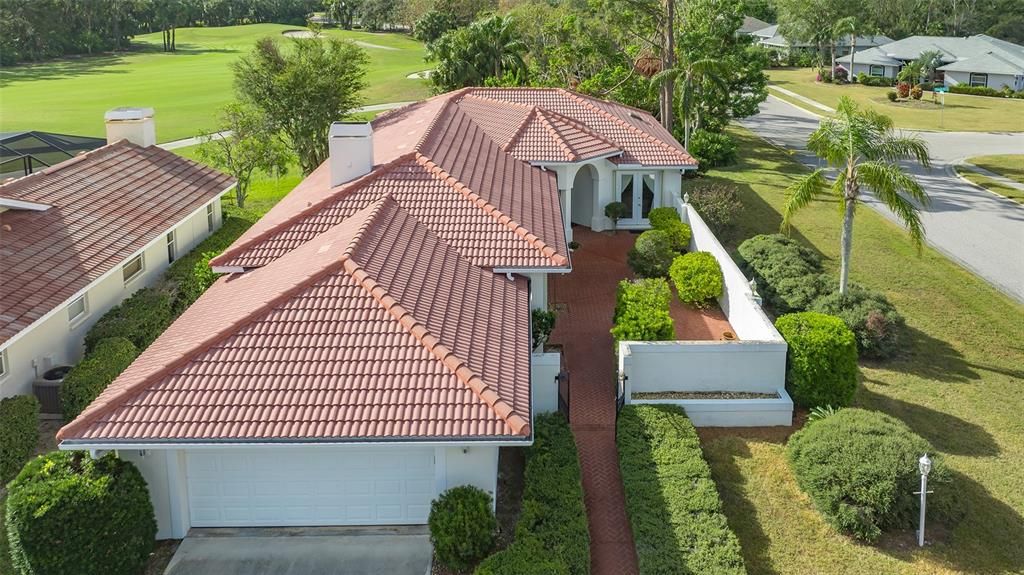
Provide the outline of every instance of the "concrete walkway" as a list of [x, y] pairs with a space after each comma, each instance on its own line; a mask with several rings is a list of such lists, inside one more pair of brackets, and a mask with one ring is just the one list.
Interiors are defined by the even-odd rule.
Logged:
[[425, 527], [394, 527], [388, 528], [218, 529], [194, 529], [182, 542], [163, 575], [375, 575], [384, 573], [398, 575], [429, 575], [431, 569], [432, 547]]
[[[931, 201], [921, 212], [927, 243], [1016, 300], [1024, 302], [1024, 253], [1019, 249], [1024, 243], [1024, 206], [970, 184], [956, 176], [954, 165], [971, 156], [1020, 153], [1024, 148], [1024, 133], [934, 132], [905, 130], [921, 137], [929, 145], [932, 167], [927, 169], [912, 163], [904, 164], [926, 190]], [[760, 106], [760, 114], [738, 121], [742, 125], [773, 144], [793, 151], [793, 157], [810, 168], [824, 167], [824, 162], [806, 149], [807, 137], [819, 126], [819, 116], [770, 95]], [[893, 213], [869, 194], [864, 202], [891, 221], [899, 222]]]
[[768, 85], [769, 90], [777, 91], [782, 94], [807, 104], [817, 109], [827, 113], [831, 113], [835, 112], [835, 109], [827, 106], [816, 101], [792, 91], [773, 85]]
[[574, 227], [574, 238], [582, 246], [572, 254], [573, 270], [571, 274], [550, 276], [550, 301], [560, 312], [551, 341], [562, 345], [570, 378], [570, 422], [578, 449], [591, 544], [591, 574], [596, 575], [630, 575], [638, 573], [637, 558], [629, 520], [627, 514], [615, 440], [616, 400], [611, 330], [616, 287], [619, 280], [630, 276], [631, 272], [625, 262], [625, 254], [632, 245], [635, 237], [622, 231], [614, 236]]

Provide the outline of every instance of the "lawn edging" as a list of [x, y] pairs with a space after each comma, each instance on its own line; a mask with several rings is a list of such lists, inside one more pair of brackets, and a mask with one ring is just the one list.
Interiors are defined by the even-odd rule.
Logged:
[[680, 407], [669, 405], [626, 405], [618, 417], [616, 438], [627, 509], [635, 540], [641, 575], [656, 575], [683, 572], [709, 574], [741, 574], [746, 572], [738, 539], [728, 526], [720, 498], [703, 455], [695, 428]]
[[590, 542], [578, 456], [572, 432], [564, 416], [558, 413], [537, 416], [534, 423], [534, 444], [527, 449], [521, 514], [515, 528], [515, 539], [509, 547], [485, 559], [474, 572], [478, 575], [525, 575], [529, 573], [566, 573], [572, 575], [587, 575], [590, 571]]

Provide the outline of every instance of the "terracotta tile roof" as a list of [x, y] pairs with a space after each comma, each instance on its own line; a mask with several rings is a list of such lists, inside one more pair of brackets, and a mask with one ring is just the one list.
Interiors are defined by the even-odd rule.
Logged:
[[505, 147], [514, 157], [535, 162], [577, 162], [595, 158], [622, 155], [623, 149], [580, 124], [564, 116], [535, 106], [533, 111], [523, 122], [520, 128]]
[[469, 263], [390, 196], [385, 196], [261, 269], [219, 280], [86, 409], [81, 416], [58, 432], [58, 439], [70, 441], [346, 440], [526, 437], [530, 436], [530, 345], [528, 285], [523, 277], [510, 280]]
[[156, 147], [143, 148], [123, 140], [73, 158], [47, 169], [0, 186], [0, 197], [49, 205], [46, 211], [10, 210], [0, 212], [0, 343], [6, 341], [112, 269], [233, 184], [233, 178]]

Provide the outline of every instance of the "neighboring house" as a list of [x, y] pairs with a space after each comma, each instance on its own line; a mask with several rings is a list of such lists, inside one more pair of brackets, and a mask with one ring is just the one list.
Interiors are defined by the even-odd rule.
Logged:
[[234, 179], [154, 146], [152, 110], [114, 110], [106, 116], [111, 143], [0, 186], [0, 397], [32, 393], [32, 382], [54, 366], [74, 364], [82, 355], [84, 335], [100, 316], [138, 289], [157, 279], [173, 258], [185, 253], [221, 224], [220, 197], [234, 186]]
[[106, 144], [106, 139], [32, 131], [0, 133], [0, 180], [27, 175], [71, 158], [79, 153], [95, 149]]
[[[779, 24], [775, 24], [748, 33], [754, 37], [756, 43], [777, 52], [781, 55], [787, 55], [792, 52], [801, 51], [812, 51], [818, 49], [818, 45], [810, 42], [795, 42], [789, 40], [779, 33]], [[883, 35], [861, 35], [856, 38], [856, 49], [858, 50], [864, 47], [872, 47], [891, 42], [893, 40]], [[848, 35], [836, 39], [836, 56], [847, 54], [852, 50]], [[822, 47], [828, 49], [827, 45]]]
[[746, 34], [748, 35], [759, 30], [762, 30], [771, 26], [771, 24], [751, 16], [744, 16], [741, 26], [737, 31], [738, 34]]
[[547, 307], [547, 274], [570, 272], [571, 223], [608, 230], [603, 206], [615, 200], [626, 203], [630, 214], [619, 226], [644, 228], [651, 208], [678, 202], [683, 171], [696, 169], [696, 162], [649, 113], [559, 89], [497, 88], [460, 90], [394, 110], [367, 124], [334, 124], [329, 134], [329, 158], [211, 264], [223, 276], [80, 415], [58, 433], [61, 449], [114, 450], [140, 467], [149, 485], [162, 537], [183, 537], [191, 527], [321, 525], [424, 524], [433, 498], [449, 487], [468, 484], [496, 494], [499, 447], [531, 444], [535, 414], [557, 409], [557, 356], [531, 349], [531, 309]]
[[[894, 78], [905, 64], [916, 59], [926, 52], [938, 52], [943, 63], [937, 70], [946, 86], [965, 84], [973, 86], [983, 86], [999, 90], [1008, 87], [1013, 90], [1024, 90], [1024, 46], [980, 34], [968, 37], [914, 36], [855, 53], [853, 74], [864, 74]], [[846, 56], [837, 60], [849, 67], [850, 57]]]

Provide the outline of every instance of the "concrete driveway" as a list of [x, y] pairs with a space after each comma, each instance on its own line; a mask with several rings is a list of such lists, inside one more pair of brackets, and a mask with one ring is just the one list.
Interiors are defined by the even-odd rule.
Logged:
[[[1024, 153], [1024, 133], [922, 132], [915, 132], [928, 143], [933, 166], [930, 170], [911, 164], [907, 166], [930, 195], [931, 203], [921, 214], [928, 243], [1016, 300], [1024, 302], [1024, 213], [1024, 206], [976, 187], [960, 179], [953, 170], [954, 164], [969, 156], [1017, 153]], [[775, 144], [795, 151], [795, 156], [806, 165], [815, 168], [824, 163], [805, 149], [808, 135], [818, 127], [818, 117], [780, 99], [771, 97], [761, 105], [759, 114], [739, 121], [743, 126]], [[894, 222], [895, 216], [871, 196], [866, 203]]]
[[166, 575], [428, 575], [431, 567], [432, 551], [426, 527], [389, 527], [385, 528], [299, 528], [193, 529], [183, 541], [165, 571]]

